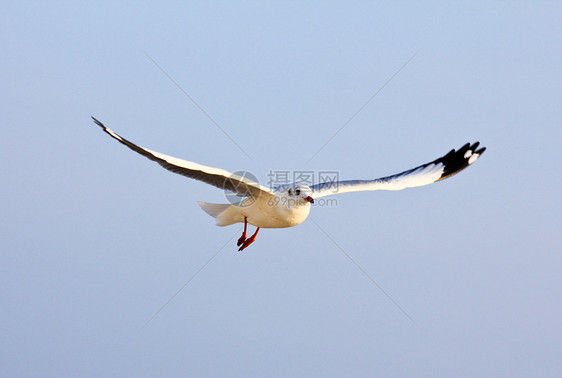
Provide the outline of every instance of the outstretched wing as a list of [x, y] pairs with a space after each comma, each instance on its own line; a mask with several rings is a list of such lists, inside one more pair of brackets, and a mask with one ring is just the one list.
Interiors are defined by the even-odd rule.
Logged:
[[351, 192], [362, 191], [387, 190], [401, 190], [406, 188], [427, 185], [447, 178], [461, 171], [476, 161], [479, 157], [486, 149], [485, 147], [478, 149], [479, 141], [472, 144], [468, 143], [457, 151], [453, 149], [444, 156], [431, 162], [403, 172], [398, 174], [372, 180], [355, 180], [332, 182], [326, 182], [311, 186], [313, 199], [329, 195]]
[[132, 150], [159, 164], [166, 169], [172, 172], [197, 180], [207, 183], [221, 189], [229, 190], [241, 196], [252, 196], [257, 197], [261, 195], [269, 195], [273, 194], [267, 188], [260, 185], [256, 182], [246, 177], [243, 177], [221, 169], [203, 165], [173, 157], [143, 148], [123, 138], [108, 128], [94, 117], [92, 117], [95, 123], [103, 129], [108, 134], [112, 137]]

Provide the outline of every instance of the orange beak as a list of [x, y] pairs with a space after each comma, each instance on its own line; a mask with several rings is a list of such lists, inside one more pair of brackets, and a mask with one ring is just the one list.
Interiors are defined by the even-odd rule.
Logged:
[[305, 200], [310, 203], [314, 204], [314, 199], [310, 196], [308, 196]]

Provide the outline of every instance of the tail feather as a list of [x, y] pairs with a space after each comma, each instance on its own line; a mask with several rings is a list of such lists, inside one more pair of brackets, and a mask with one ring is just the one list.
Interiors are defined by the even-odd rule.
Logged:
[[236, 207], [230, 204], [219, 204], [209, 203], [198, 201], [199, 206], [208, 214], [216, 219], [216, 224], [219, 226], [225, 226], [239, 222], [241, 217], [238, 211], [236, 211]]
[[230, 206], [230, 204], [219, 204], [209, 203], [198, 201], [199, 206], [208, 214], [213, 217], [216, 218]]

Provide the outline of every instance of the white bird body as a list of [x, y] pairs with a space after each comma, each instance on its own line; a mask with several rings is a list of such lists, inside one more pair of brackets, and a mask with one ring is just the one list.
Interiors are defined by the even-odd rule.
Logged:
[[[243, 197], [237, 204], [218, 204], [198, 202], [202, 209], [215, 218], [217, 226], [226, 226], [238, 223], [244, 223], [244, 231], [237, 244], [242, 251], [254, 241], [260, 228], [286, 228], [301, 224], [309, 215], [314, 198], [337, 194], [360, 191], [389, 190], [401, 190], [406, 188], [427, 185], [447, 178], [461, 171], [476, 161], [486, 148], [482, 147], [478, 150], [479, 142], [466, 144], [458, 150], [452, 150], [445, 155], [431, 162], [397, 174], [376, 179], [327, 182], [309, 186], [299, 183], [272, 188], [267, 188], [252, 180], [224, 170], [180, 159], [143, 148], [123, 138], [92, 117], [95, 123], [112, 137], [129, 148], [175, 173], [204, 182]], [[258, 228], [250, 238], [246, 238], [246, 231], [248, 222]]]
[[251, 197], [245, 199], [238, 204], [215, 204], [203, 202], [198, 202], [201, 208], [210, 215], [216, 218], [216, 226], [226, 226], [238, 223], [244, 223], [245, 218], [249, 224], [262, 228], [284, 228], [296, 226], [302, 223], [308, 217], [311, 208], [310, 203], [303, 201], [302, 204], [290, 206], [287, 205], [288, 201], [282, 196], [278, 196], [270, 198], [259, 197], [257, 200]]

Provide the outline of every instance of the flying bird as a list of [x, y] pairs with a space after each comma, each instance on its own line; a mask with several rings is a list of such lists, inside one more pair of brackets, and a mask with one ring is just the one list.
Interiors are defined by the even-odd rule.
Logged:
[[[338, 181], [321, 183], [309, 186], [299, 183], [268, 188], [249, 178], [221, 169], [203, 165], [170, 156], [141, 147], [120, 136], [93, 117], [95, 123], [112, 137], [132, 150], [159, 164], [169, 171], [233, 192], [241, 198], [237, 203], [221, 204], [198, 202], [199, 206], [207, 213], [216, 219], [217, 226], [226, 226], [238, 223], [244, 223], [244, 231], [236, 243], [241, 252], [255, 241], [260, 228], [284, 228], [299, 225], [308, 217], [314, 199], [330, 195], [361, 191], [388, 190], [401, 190], [407, 188], [427, 185], [447, 178], [461, 171], [476, 161], [487, 148], [479, 146], [479, 142], [468, 143], [457, 150], [453, 149], [445, 155], [437, 159], [409, 170], [393, 175], [375, 179]], [[250, 237], [246, 236], [248, 223], [255, 226], [256, 230]]]

